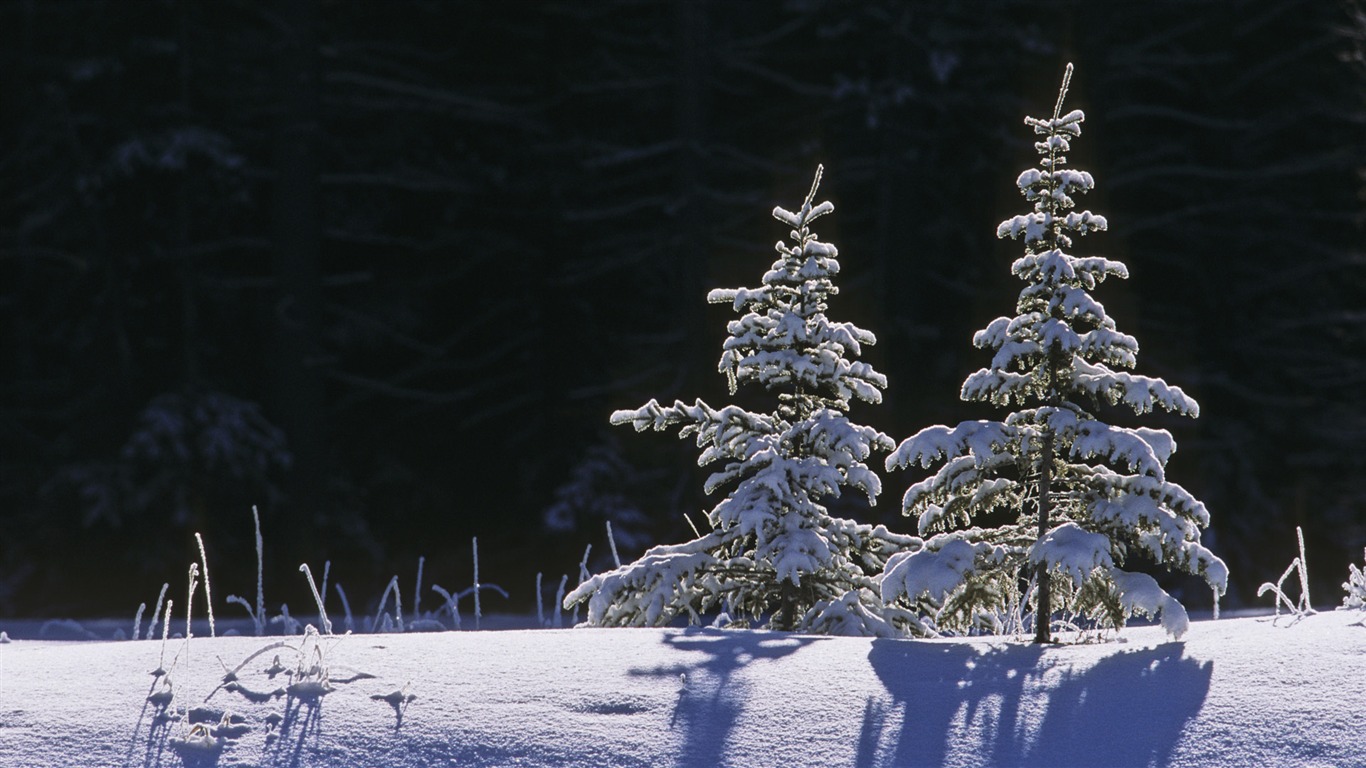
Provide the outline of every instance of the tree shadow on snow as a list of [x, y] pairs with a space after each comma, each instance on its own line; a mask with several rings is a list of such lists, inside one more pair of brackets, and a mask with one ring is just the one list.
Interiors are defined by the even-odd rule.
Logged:
[[730, 631], [690, 628], [680, 633], [665, 635], [663, 642], [677, 650], [701, 655], [696, 661], [647, 669], [632, 669], [629, 674], [672, 678], [680, 680], [679, 695], [670, 720], [670, 728], [682, 729], [684, 736], [676, 764], [680, 768], [714, 768], [724, 764], [725, 745], [742, 711], [749, 687], [735, 674], [750, 664], [785, 657], [822, 638], [757, 631]]
[[1066, 676], [1050, 697], [1048, 710], [1031, 757], [1034, 764], [1062, 765], [1082, 763], [1121, 766], [1168, 765], [1173, 751], [1188, 723], [1198, 715], [1209, 692], [1213, 664], [1183, 657], [1183, 644], [1169, 643], [1149, 649], [1122, 652], [1106, 658], [1081, 674]]
[[[979, 759], [993, 766], [1048, 766], [1103, 765], [1124, 768], [1166, 764], [1187, 723], [1199, 713], [1209, 690], [1213, 664], [1183, 657], [1184, 646], [1177, 643], [1115, 653], [1086, 668], [1072, 672], [1066, 649], [1044, 649], [1038, 646], [981, 647], [974, 645], [875, 640], [868, 658], [891, 700], [868, 699], [855, 761], [858, 768], [942, 765], [960, 742], [979, 744]], [[887, 725], [900, 708], [900, 724]]]

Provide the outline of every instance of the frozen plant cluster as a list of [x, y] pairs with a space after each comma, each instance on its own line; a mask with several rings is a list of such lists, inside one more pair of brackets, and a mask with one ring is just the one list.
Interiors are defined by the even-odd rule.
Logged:
[[[1343, 609], [1356, 609], [1366, 611], [1366, 568], [1359, 568], [1354, 564], [1349, 564], [1349, 576], [1347, 581], [1342, 585], [1346, 593], [1343, 602]], [[1366, 561], [1366, 549], [1362, 555]]]
[[[1287, 610], [1293, 624], [1315, 613], [1311, 603], [1307, 567], [1307, 560], [1302, 529], [1297, 526], [1296, 531], [1299, 550], [1299, 555], [1293, 560], [1276, 583], [1266, 582], [1260, 586], [1257, 593], [1259, 597], [1270, 592], [1275, 597], [1275, 615], [1272, 620], [1273, 624], [1280, 620], [1282, 606]], [[1298, 600], [1292, 601], [1285, 590], [1285, 583], [1293, 573], [1297, 575], [1300, 590]]]

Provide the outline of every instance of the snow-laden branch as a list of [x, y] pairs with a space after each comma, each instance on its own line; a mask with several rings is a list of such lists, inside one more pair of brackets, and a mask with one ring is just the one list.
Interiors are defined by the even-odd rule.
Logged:
[[1112, 404], [1124, 403], [1138, 414], [1150, 413], [1157, 405], [1168, 411], [1193, 417], [1199, 417], [1199, 404], [1178, 387], [1169, 385], [1161, 379], [1114, 371], [1102, 364], [1091, 364], [1077, 358], [1072, 383], [1076, 390]]
[[967, 454], [984, 459], [991, 457], [1016, 440], [1016, 432], [1000, 422], [978, 420], [963, 422], [952, 428], [940, 424], [926, 428], [901, 443], [885, 460], [886, 468], [890, 470], [917, 465], [926, 468], [939, 459], [954, 458]]

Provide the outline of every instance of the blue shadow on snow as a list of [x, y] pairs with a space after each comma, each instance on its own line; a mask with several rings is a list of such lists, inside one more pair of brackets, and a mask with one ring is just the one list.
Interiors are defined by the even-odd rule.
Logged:
[[[1213, 664], [1186, 658], [1179, 642], [1115, 653], [1077, 672], [1070, 671], [1068, 648], [1011, 645], [987, 647], [964, 643], [944, 644], [897, 640], [874, 640], [869, 661], [891, 700], [868, 699], [855, 761], [859, 768], [942, 766], [953, 750], [954, 729], [966, 729], [980, 747], [983, 762], [995, 766], [1111, 766], [1122, 768], [1166, 764], [1189, 721], [1198, 714], [1208, 694]], [[901, 708], [901, 723], [886, 723]]]
[[684, 729], [684, 742], [676, 763], [677, 768], [715, 768], [724, 764], [725, 746], [747, 699], [747, 686], [735, 677], [735, 673], [750, 664], [785, 657], [823, 638], [762, 631], [725, 631], [707, 628], [689, 628], [680, 632], [665, 634], [663, 642], [676, 650], [702, 655], [697, 661], [647, 669], [632, 669], [629, 674], [675, 678], [680, 680], [679, 696], [670, 720], [671, 727]]

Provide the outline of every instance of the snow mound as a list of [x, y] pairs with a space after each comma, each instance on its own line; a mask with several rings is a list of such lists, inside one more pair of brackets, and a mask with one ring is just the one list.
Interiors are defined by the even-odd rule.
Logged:
[[[1054, 647], [997, 638], [919, 641], [805, 636], [760, 631], [596, 629], [351, 636], [300, 649], [302, 638], [256, 653], [279, 638], [195, 638], [187, 650], [168, 644], [169, 685], [147, 673], [158, 664], [160, 641], [96, 643], [16, 640], [0, 647], [0, 767], [43, 766], [722, 766], [1305, 766], [1360, 765], [1366, 742], [1359, 715], [1366, 670], [1366, 628], [1352, 626], [1358, 612], [1337, 611], [1311, 616], [1290, 628], [1251, 618], [1192, 623], [1183, 643], [1168, 642], [1161, 627], [1129, 628], [1115, 642]], [[314, 682], [308, 696], [285, 693], [292, 675]], [[175, 694], [167, 708], [147, 700], [165, 687]]]

